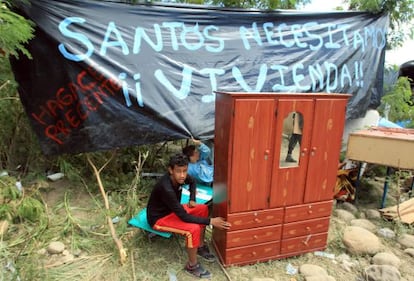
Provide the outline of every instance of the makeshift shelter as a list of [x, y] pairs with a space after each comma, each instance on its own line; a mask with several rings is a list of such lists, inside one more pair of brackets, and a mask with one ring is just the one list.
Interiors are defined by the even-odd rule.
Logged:
[[295, 11], [269, 11], [230, 9], [199, 6], [148, 4], [133, 5], [111, 1], [63, 0], [33, 0], [28, 3], [21, 3], [17, 11], [36, 24], [36, 35], [27, 47], [34, 59], [23, 57], [11, 61], [19, 89], [20, 97], [45, 154], [75, 153], [109, 149], [191, 137], [206, 139], [214, 137], [215, 91], [264, 92], [305, 92], [348, 93], [353, 95], [348, 104], [347, 119], [363, 116], [366, 110], [378, 106], [382, 92], [386, 37], [389, 19], [387, 15], [355, 12], [310, 13]]

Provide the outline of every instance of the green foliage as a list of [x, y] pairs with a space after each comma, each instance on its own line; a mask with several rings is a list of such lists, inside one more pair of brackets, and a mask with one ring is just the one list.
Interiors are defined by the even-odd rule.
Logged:
[[414, 1], [410, 0], [349, 0], [350, 10], [357, 10], [368, 11], [376, 13], [381, 12], [388, 12], [390, 17], [390, 31], [388, 35], [388, 42], [390, 49], [401, 45], [405, 40], [414, 38], [414, 27], [411, 23], [414, 19]]
[[6, 219], [10, 221], [23, 221], [38, 222], [42, 220], [45, 214], [45, 209], [43, 203], [36, 198], [36, 192], [29, 194], [23, 194], [16, 186], [17, 181], [14, 177], [6, 176], [2, 176], [0, 179], [0, 219]]
[[16, 180], [14, 177], [4, 176], [0, 178], [0, 202], [1, 204], [5, 204], [8, 202], [19, 199], [21, 195], [20, 191], [16, 188]]
[[222, 7], [241, 8], [248, 8], [267, 9], [271, 10], [276, 9], [294, 9], [298, 6], [302, 4], [306, 4], [311, 2], [311, 0], [240, 0], [197, 0], [181, 0], [176, 2], [195, 4], [201, 4], [218, 6]]
[[19, 52], [29, 57], [31, 56], [24, 45], [33, 37], [33, 24], [14, 12], [10, 9], [13, 1], [4, 1], [0, 0], [0, 97], [0, 118], [1, 122], [0, 131], [0, 170], [6, 169], [10, 171], [19, 169], [19, 173], [26, 173], [30, 164], [38, 155], [39, 149], [37, 148], [33, 133], [31, 129], [17, 93], [17, 85], [14, 81], [12, 73], [10, 68], [9, 57], [12, 56], [18, 57]]
[[368, 164], [365, 171], [364, 176], [373, 178], [378, 177], [385, 177], [386, 175], [387, 169], [388, 168], [382, 165], [370, 164]]
[[27, 20], [21, 16], [15, 13], [10, 10], [10, 1], [0, 1], [0, 53], [6, 57], [13, 56], [18, 57], [20, 52], [29, 57], [31, 57], [24, 44], [26, 44], [29, 40], [33, 38], [33, 34], [34, 30], [32, 22]]
[[16, 215], [23, 221], [27, 220], [31, 222], [36, 222], [40, 221], [45, 214], [45, 209], [43, 204], [38, 200], [32, 197], [24, 197], [23, 199], [18, 206]]
[[407, 127], [414, 128], [414, 105], [413, 94], [411, 90], [409, 78], [405, 77], [399, 77], [396, 83], [385, 88], [385, 94], [381, 100], [381, 105], [378, 110], [384, 116], [388, 110], [388, 119], [394, 122], [406, 120], [411, 120]]
[[[132, 188], [133, 185], [140, 187], [141, 176], [141, 172], [161, 173], [165, 172], [167, 167], [166, 162], [169, 156], [176, 151], [181, 149], [182, 146], [179, 141], [176, 142], [167, 142], [123, 148], [116, 151], [105, 151], [90, 153], [89, 155], [98, 169], [111, 158], [112, 154], [116, 153], [115, 157], [110, 161], [101, 174], [101, 178], [104, 186], [107, 191], [119, 191], [123, 192]], [[80, 158], [77, 156], [78, 162], [74, 164], [82, 174], [82, 177], [93, 178], [93, 173], [87, 161], [80, 162]], [[73, 156], [66, 155], [61, 157], [71, 162], [76, 158]], [[148, 154], [145, 158], [145, 162], [142, 158], [143, 154]], [[84, 154], [81, 158], [85, 159]], [[134, 181], [131, 185], [131, 179]]]
[[[388, 44], [391, 49], [402, 45], [405, 40], [414, 38], [414, 26], [410, 23], [414, 18], [414, 1], [410, 0], [344, 0], [343, 2], [349, 4], [349, 10], [367, 11], [375, 13], [386, 12], [390, 14], [390, 31], [388, 35]], [[247, 8], [270, 9], [295, 9], [302, 5], [312, 3], [312, 0], [241, 0], [243, 1], [235, 0], [180, 0], [176, 2], [184, 3], [213, 5], [223, 7]]]
[[12, 221], [14, 217], [14, 208], [18, 199], [21, 197], [21, 193], [19, 191], [16, 187], [16, 179], [12, 177], [6, 176], [2, 176], [0, 179], [0, 220], [7, 220]]
[[81, 182], [83, 177], [88, 177], [90, 174], [88, 169], [88, 165], [84, 158], [82, 154], [76, 155], [63, 155], [50, 159], [52, 160], [48, 169], [51, 172], [60, 172], [64, 173], [66, 179], [72, 182], [77, 183]]
[[[372, 13], [387, 12], [390, 16], [390, 30], [387, 38], [388, 48], [394, 48], [402, 45], [405, 40], [414, 38], [414, 25], [410, 24], [414, 19], [414, 1], [410, 0], [344, 0], [343, 2], [349, 4], [349, 10], [365, 11], [374, 12]], [[307, 4], [312, 3], [312, 0], [241, 0], [243, 1], [235, 0], [178, 0], [177, 2], [183, 3], [213, 5], [221, 7], [246, 8], [250, 8], [267, 9], [271, 10], [276, 9], [295, 9], [300, 6]]]
[[12, 219], [12, 215], [11, 217], [12, 211], [12, 207], [7, 204], [3, 204], [1, 205], [0, 206], [0, 220], [7, 220], [11, 221]]

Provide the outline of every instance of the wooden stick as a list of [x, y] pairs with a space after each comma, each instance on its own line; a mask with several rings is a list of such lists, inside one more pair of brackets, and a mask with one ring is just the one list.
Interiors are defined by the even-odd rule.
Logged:
[[[106, 210], [108, 211], [110, 210], [109, 201], [104, 188], [100, 175], [100, 173], [106, 166], [114, 157], [115, 156], [115, 152], [114, 152], [109, 160], [98, 170], [90, 158], [89, 154], [87, 154], [87, 159], [93, 170], [95, 174], [101, 193], [103, 197]], [[109, 215], [109, 212], [107, 212], [106, 216], [109, 228], [113, 239], [119, 251], [121, 265], [125, 264], [127, 257], [127, 255], [126, 251], [123, 247], [122, 241], [118, 238], [113, 224], [112, 219]]]
[[[232, 281], [232, 279], [225, 268], [224, 267], [218, 259], [219, 258], [217, 258], [217, 262], [220, 268], [223, 272], [228, 281]], [[209, 244], [210, 249], [214, 249], [215, 252], [215, 249], [211, 242]], [[216, 257], [217, 257], [217, 253], [216, 252]], [[208, 229], [207, 227], [206, 230]]]
[[132, 271], [133, 277], [133, 281], [134, 281], [138, 280], [136, 278], [135, 268], [134, 259], [134, 255], [132, 252], [131, 257], [131, 261]]

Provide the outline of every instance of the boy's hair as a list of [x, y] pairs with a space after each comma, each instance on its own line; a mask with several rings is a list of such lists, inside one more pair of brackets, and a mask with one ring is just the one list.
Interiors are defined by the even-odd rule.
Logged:
[[185, 147], [184, 147], [182, 151], [184, 155], [186, 155], [189, 160], [192, 155], [193, 157], [194, 152], [196, 149], [195, 145], [189, 145]]
[[189, 161], [187, 157], [187, 156], [182, 153], [178, 153], [170, 157], [169, 163], [169, 167], [173, 169], [175, 167], [173, 166], [178, 166], [182, 167], [183, 166], [187, 166]]

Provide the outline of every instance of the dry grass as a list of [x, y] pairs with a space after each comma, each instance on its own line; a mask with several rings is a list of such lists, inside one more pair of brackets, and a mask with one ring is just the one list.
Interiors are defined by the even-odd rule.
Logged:
[[[195, 280], [182, 270], [187, 259], [182, 239], [169, 238], [155, 237], [150, 241], [145, 233], [136, 228], [132, 228], [127, 225], [128, 217], [121, 217], [121, 221], [115, 225], [117, 233], [123, 242], [128, 254], [128, 262], [121, 267], [116, 248], [106, 225], [102, 205], [98, 196], [93, 198], [83, 187], [74, 187], [62, 181], [61, 186], [57, 186], [42, 194], [48, 207], [48, 226], [39, 231], [35, 225], [13, 225], [0, 243], [0, 260], [2, 265], [12, 261], [21, 280], [43, 281], [62, 280], [136, 281], [153, 280], [168, 280], [167, 270], [174, 270], [179, 281]], [[291, 276], [286, 273], [286, 266], [290, 264], [295, 267], [308, 263], [318, 265], [324, 268], [337, 280], [355, 280], [370, 262], [369, 257], [352, 257], [360, 263], [349, 273], [333, 260], [310, 253], [296, 257], [239, 267], [229, 267], [225, 269], [231, 281], [251, 281], [254, 277], [271, 278], [277, 281], [289, 280], [293, 277], [298, 281], [305, 279], [299, 275]], [[70, 252], [81, 252], [80, 256], [67, 264], [52, 263], [47, 255], [37, 253], [40, 249], [45, 248], [49, 242], [56, 240], [63, 241]], [[326, 252], [338, 255], [346, 252], [341, 239], [345, 223], [332, 216]], [[384, 250], [395, 253], [403, 261], [400, 270], [403, 276], [409, 280], [414, 263], [398, 247], [394, 241], [384, 241]], [[373, 183], [370, 190], [361, 193], [363, 197], [358, 203], [360, 208], [373, 207], [379, 207], [378, 197], [382, 194], [377, 190], [382, 188], [380, 184]], [[213, 281], [229, 280], [218, 263], [204, 264], [213, 274]], [[400, 233], [412, 231], [412, 228], [378, 220], [377, 225], [390, 227]], [[112, 210], [122, 210], [122, 198], [111, 197]], [[4, 271], [0, 276], [0, 280], [11, 280], [12, 272]], [[145, 205], [145, 196], [139, 196], [143, 199], [136, 204], [138, 209]], [[212, 234], [208, 232], [207, 239]]]

